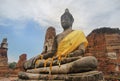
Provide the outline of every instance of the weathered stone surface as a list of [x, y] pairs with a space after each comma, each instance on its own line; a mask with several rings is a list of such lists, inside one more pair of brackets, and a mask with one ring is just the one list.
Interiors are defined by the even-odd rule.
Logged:
[[55, 45], [53, 45], [56, 34], [55, 28], [53, 27], [49, 27], [46, 32], [44, 45], [42, 54], [46, 53], [47, 52], [51, 52], [49, 51], [53, 50], [54, 46]]
[[4, 38], [0, 46], [0, 66], [8, 66], [8, 62], [7, 53], [7, 40], [8, 39]]
[[[88, 72], [81, 73], [71, 74], [58, 74], [54, 75], [44, 74], [31, 74], [30, 78], [31, 77], [32, 77], [31, 80], [29, 78], [25, 80], [19, 79], [17, 80], [20, 81], [104, 81], [103, 75], [102, 72], [96, 71], [92, 71]], [[36, 79], [35, 77], [39, 77], [39, 80], [38, 78]]]
[[[69, 63], [64, 64], [59, 67], [58, 65], [56, 66], [52, 66], [51, 71], [52, 74], [64, 74], [73, 73], [77, 73], [86, 71], [90, 71], [96, 69], [97, 65], [97, 61], [95, 57], [91, 56], [87, 56], [89, 57], [82, 57], [82, 58]], [[49, 73], [50, 69], [50, 67], [45, 67], [47, 68], [42, 67], [41, 68], [31, 69], [29, 71], [29, 69], [25, 72], [34, 73]]]
[[11, 81], [11, 80], [7, 78], [2, 78], [4, 79], [0, 79], [0, 81]]
[[[26, 72], [22, 72], [18, 74], [19, 79], [23, 79], [23, 81], [31, 80], [41, 80], [45, 81], [46, 80], [50, 81], [55, 80], [72, 81], [99, 81], [104, 80], [103, 77], [102, 73], [92, 71], [95, 70], [97, 67], [97, 59], [95, 57], [91, 56], [84, 57], [77, 60], [73, 61], [72, 62], [63, 64], [60, 66], [52, 66], [52, 63], [50, 64], [51, 66], [44, 68], [46, 67], [31, 68], [31, 65], [33, 66], [36, 64], [33, 62], [39, 62], [36, 60], [41, 60], [41, 58], [46, 59], [50, 58], [51, 57], [58, 57], [58, 61], [59, 65], [60, 65], [60, 58], [68, 55], [69, 58], [69, 53], [73, 53], [73, 55], [82, 56], [84, 55], [84, 52], [86, 45], [83, 45], [86, 43], [87, 45], [87, 41], [83, 33], [82, 32], [78, 32], [78, 34], [73, 34], [73, 37], [80, 38], [80, 39], [83, 38], [84, 40], [85, 41], [79, 40], [78, 43], [79, 41], [78, 45], [74, 46], [75, 41], [73, 39], [73, 43], [71, 42], [73, 38], [64, 38], [70, 35], [71, 36], [70, 32], [71, 33], [72, 32], [74, 33], [72, 29], [72, 25], [74, 21], [74, 19], [72, 15], [70, 14], [68, 9], [66, 9], [64, 14], [61, 17], [61, 24], [64, 30], [63, 32], [59, 34], [55, 37], [54, 41], [57, 41], [55, 42], [51, 42], [50, 38], [47, 38], [50, 40], [46, 41], [46, 43], [50, 43], [50, 46], [45, 46], [45, 51], [43, 51], [43, 54], [42, 56], [38, 56], [39, 59], [35, 60], [36, 58], [36, 57], [32, 59], [32, 63], [30, 64], [31, 60], [29, 60], [29, 62], [25, 66], [30, 65], [30, 67], [25, 68], [26, 70]], [[67, 52], [67, 46], [63, 46], [66, 45], [67, 45], [71, 47], [75, 47], [72, 49], [73, 48], [68, 49], [69, 51]], [[52, 48], [50, 53], [48, 47], [52, 47], [56, 48], [53, 50]], [[63, 39], [68, 39], [63, 41], [62, 41]], [[49, 59], [53, 61], [55, 59]], [[76, 74], [71, 74], [73, 73], [78, 73]], [[59, 52], [59, 50], [61, 51], [63, 52]], [[44, 52], [45, 52], [47, 53], [44, 54]], [[64, 44], [67, 43], [69, 44]], [[51, 46], [54, 45], [56, 46]], [[65, 51], [63, 50], [66, 49]], [[90, 73], [88, 72], [91, 71]], [[76, 30], [75, 32], [77, 32]], [[54, 35], [53, 36], [54, 38]], [[79, 37], [76, 37], [77, 36]], [[53, 38], [52, 39], [53, 41]], [[47, 63], [47, 60], [46, 61]]]
[[98, 70], [102, 71], [106, 74], [114, 73], [119, 72], [120, 72], [120, 30], [117, 28], [102, 28], [94, 30], [87, 36], [87, 37], [89, 44], [89, 45], [86, 51], [86, 55], [91, 55], [95, 56], [98, 60]]
[[0, 76], [5, 76], [8, 72], [8, 63], [7, 50], [8, 50], [7, 45], [7, 39], [5, 37], [2, 41], [2, 43], [0, 45]]
[[23, 65], [24, 63], [27, 59], [26, 56], [27, 58], [27, 54], [23, 54], [19, 56], [19, 59], [17, 64], [16, 67], [18, 69], [21, 71], [24, 71]]
[[[61, 65], [64, 64], [72, 62], [81, 58], [83, 57], [80, 56], [76, 57], [64, 58], [61, 59]], [[36, 68], [44, 67], [44, 61], [46, 60], [43, 59], [38, 61], [37, 60]], [[58, 64], [58, 60], [54, 60], [52, 64], [52, 66], [57, 66]], [[51, 63], [51, 61], [49, 61], [46, 63], [46, 67], [49, 67]]]

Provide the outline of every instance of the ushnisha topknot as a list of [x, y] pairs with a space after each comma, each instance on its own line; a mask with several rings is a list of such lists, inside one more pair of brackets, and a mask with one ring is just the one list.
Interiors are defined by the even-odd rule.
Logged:
[[67, 9], [66, 7], [65, 12], [69, 12], [68, 7]]
[[68, 8], [66, 8], [64, 13], [61, 17], [61, 19], [65, 18], [66, 15], [69, 16], [70, 19], [73, 24], [74, 20], [74, 19], [71, 13], [70, 13]]

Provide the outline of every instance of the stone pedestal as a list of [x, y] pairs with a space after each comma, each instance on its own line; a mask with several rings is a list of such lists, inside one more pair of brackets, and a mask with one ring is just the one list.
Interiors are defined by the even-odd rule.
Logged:
[[20, 78], [16, 81], [104, 81], [103, 75], [102, 72], [98, 71], [91, 71], [89, 72], [80, 73], [70, 74], [61, 74], [57, 75], [59, 74], [55, 75], [43, 74], [35, 74], [29, 73], [29, 75], [31, 76], [31, 80], [30, 78], [23, 78], [25, 79], [18, 77]]

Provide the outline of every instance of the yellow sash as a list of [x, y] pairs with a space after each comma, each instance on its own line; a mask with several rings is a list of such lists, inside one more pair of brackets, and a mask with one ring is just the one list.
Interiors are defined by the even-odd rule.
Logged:
[[62, 40], [60, 42], [58, 45], [57, 52], [56, 54], [58, 57], [65, 56], [76, 49], [81, 43], [84, 43], [85, 48], [88, 44], [88, 42], [83, 32], [79, 30], [75, 30], [69, 34]]
[[[83, 32], [79, 30], [75, 30], [73, 31], [69, 34], [62, 40], [60, 42], [58, 45], [57, 52], [56, 53], [56, 57], [57, 55], [59, 62], [61, 60], [61, 56], [68, 56], [66, 55], [73, 51], [82, 43], [84, 43], [84, 46], [87, 47], [88, 43], [88, 42]], [[44, 65], [45, 67], [48, 60], [50, 61], [51, 60], [50, 68], [52, 68], [52, 66], [53, 58], [49, 58], [45, 61]], [[36, 64], [40, 64], [38, 62], [40, 59], [36, 61]]]

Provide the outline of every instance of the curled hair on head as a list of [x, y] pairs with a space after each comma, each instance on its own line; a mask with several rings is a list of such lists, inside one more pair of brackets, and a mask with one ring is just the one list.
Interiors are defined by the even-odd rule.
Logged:
[[69, 16], [70, 19], [73, 24], [74, 20], [74, 19], [71, 13], [70, 13], [68, 8], [66, 8], [64, 13], [61, 17], [62, 20], [66, 15]]

